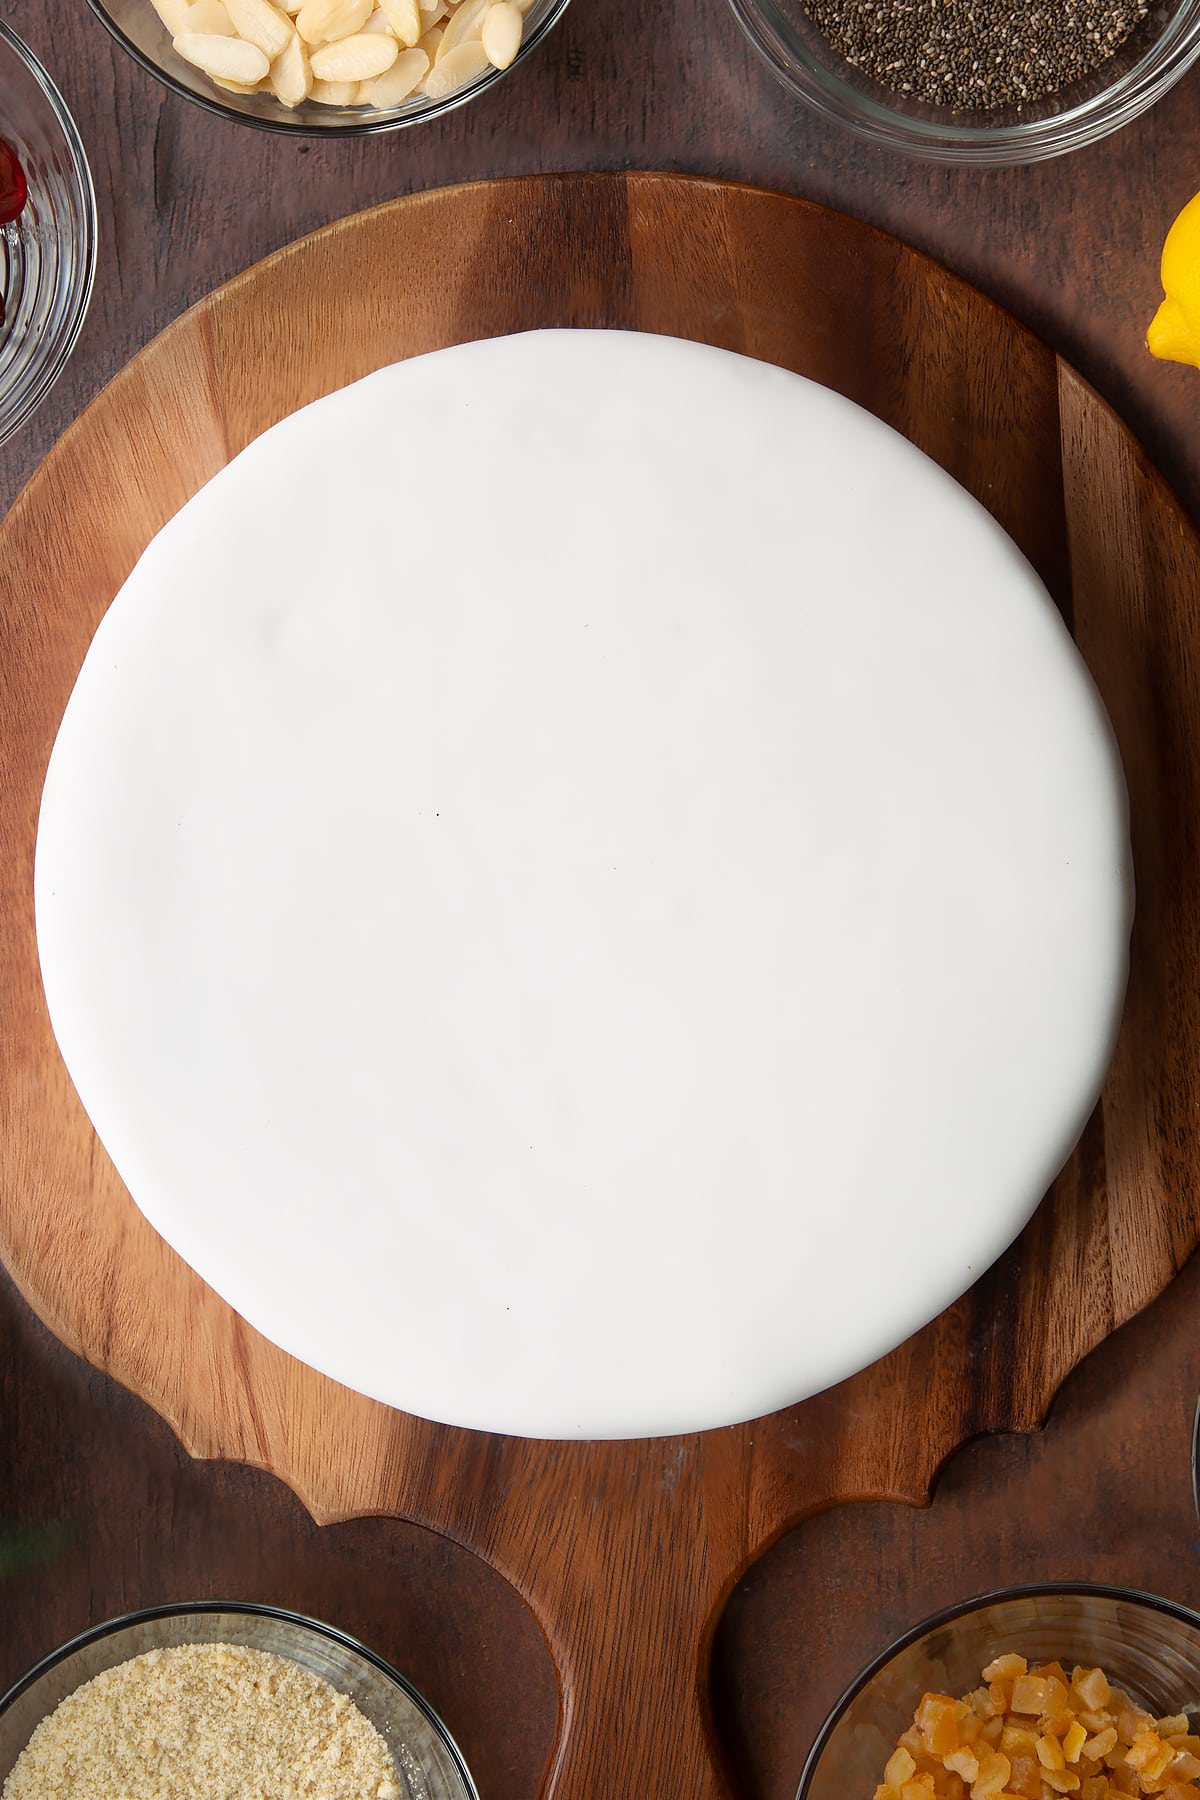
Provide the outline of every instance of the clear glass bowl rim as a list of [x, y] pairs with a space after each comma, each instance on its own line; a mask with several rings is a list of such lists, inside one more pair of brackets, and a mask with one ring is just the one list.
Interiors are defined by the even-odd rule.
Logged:
[[98, 242], [98, 214], [94, 184], [85, 147], [71, 111], [41, 61], [8, 24], [0, 18], [0, 47], [9, 47], [46, 99], [64, 138], [82, 200], [77, 251], [76, 283], [71, 299], [69, 321], [51, 359], [46, 363], [20, 411], [0, 429], [0, 445], [8, 441], [36, 412], [60, 376], [75, 347], [86, 320], [96, 277]]
[[1200, 56], [1200, 7], [1195, 0], [1182, 0], [1165, 27], [1135, 63], [1107, 87], [1074, 106], [1047, 117], [994, 126], [925, 119], [896, 110], [852, 88], [813, 59], [780, 46], [787, 26], [775, 27], [771, 21], [782, 18], [775, 0], [728, 0], [743, 33], [788, 92], [818, 113], [875, 146], [934, 162], [962, 166], [1012, 166], [1046, 160], [1091, 145], [1140, 116], [1184, 76]]
[[437, 1733], [462, 1780], [465, 1793], [477, 1800], [477, 1790], [458, 1745], [434, 1708], [402, 1674], [371, 1649], [338, 1628], [298, 1612], [264, 1603], [212, 1600], [169, 1603], [138, 1609], [93, 1626], [50, 1652], [16, 1681], [0, 1698], [1, 1714], [43, 1677], [71, 1655], [118, 1632], [161, 1619], [178, 1619], [209, 1615], [243, 1616], [278, 1620], [335, 1643], [372, 1666], [379, 1674], [399, 1688], [422, 1714]]
[[178, 80], [127, 36], [110, 14], [104, 0], [87, 0], [87, 4], [121, 48], [144, 70], [184, 100], [215, 116], [241, 125], [283, 135], [302, 136], [319, 140], [331, 136], [370, 136], [415, 126], [443, 116], [485, 93], [527, 57], [558, 22], [571, 0], [555, 0], [528, 37], [524, 37], [517, 57], [507, 70], [493, 69], [462, 88], [407, 115], [393, 115], [383, 112], [371, 117], [330, 107], [328, 123], [314, 124], [289, 116], [281, 107], [279, 116], [261, 117], [237, 110], [214, 95], [197, 93]]
[[914, 1625], [882, 1651], [851, 1681], [829, 1712], [805, 1760], [796, 1793], [796, 1800], [803, 1800], [824, 1750], [850, 1704], [895, 1657], [924, 1637], [965, 1616], [1006, 1602], [1040, 1598], [1077, 1596], [1135, 1605], [1163, 1614], [1193, 1628], [1200, 1637], [1200, 1614], [1182, 1604], [1145, 1591], [1108, 1584], [1078, 1581], [1030, 1583], [991, 1590], [943, 1608]]

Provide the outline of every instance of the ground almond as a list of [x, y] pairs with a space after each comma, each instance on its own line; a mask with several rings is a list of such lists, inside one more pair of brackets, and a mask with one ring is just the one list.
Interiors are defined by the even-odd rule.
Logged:
[[5, 1781], [0, 1800], [98, 1800], [118, 1794], [121, 1800], [175, 1800], [220, 1795], [222, 1800], [262, 1800], [263, 1795], [286, 1794], [298, 1800], [401, 1800], [402, 1790], [394, 1762], [381, 1735], [347, 1696], [310, 1671], [271, 1653], [234, 1645], [196, 1644], [154, 1650], [106, 1670], [68, 1695], [38, 1726]]

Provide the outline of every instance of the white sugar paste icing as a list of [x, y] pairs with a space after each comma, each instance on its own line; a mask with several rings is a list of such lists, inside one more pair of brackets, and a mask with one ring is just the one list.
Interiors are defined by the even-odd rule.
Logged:
[[1043, 588], [994, 521], [929, 459], [841, 397], [775, 368], [687, 342], [620, 333], [550, 332], [468, 345], [397, 365], [299, 412], [256, 441], [186, 505], [148, 548], [99, 627], [57, 737], [41, 807], [36, 872], [37, 932], [51, 1022], [82, 1100], [133, 1198], [163, 1237], [250, 1322], [288, 1351], [353, 1388], [434, 1420], [534, 1436], [632, 1436], [691, 1431], [763, 1414], [803, 1398], [884, 1353], [962, 1292], [1019, 1231], [1078, 1138], [1108, 1066], [1124, 990], [1132, 892], [1123, 779], [1095, 688]]

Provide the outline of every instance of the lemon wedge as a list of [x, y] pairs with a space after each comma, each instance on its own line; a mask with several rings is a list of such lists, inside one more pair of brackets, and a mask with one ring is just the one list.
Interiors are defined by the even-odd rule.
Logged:
[[1181, 211], [1166, 234], [1161, 261], [1161, 280], [1165, 296], [1147, 331], [1146, 345], [1154, 357], [1200, 366], [1200, 197], [1199, 193]]

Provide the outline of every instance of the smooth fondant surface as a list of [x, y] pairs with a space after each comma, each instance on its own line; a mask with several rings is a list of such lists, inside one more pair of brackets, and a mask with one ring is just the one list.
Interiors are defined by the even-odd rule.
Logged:
[[166, 1239], [255, 1326], [304, 1361], [385, 1402], [452, 1423], [537, 1436], [641, 1435], [701, 1429], [774, 1410], [852, 1372], [942, 1309], [1012, 1239], [1067, 1156], [1100, 1089], [1121, 1008], [1132, 897], [1123, 780], [1102, 705], [1046, 593], [997, 525], [932, 462], [840, 397], [782, 371], [691, 343], [613, 333], [557, 332], [477, 343], [398, 365], [294, 415], [238, 456], [152, 543], [101, 624], [64, 718], [42, 798], [36, 877], [39, 953], [55, 1035], [86, 1108], [134, 1199]]

